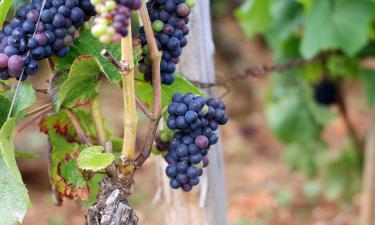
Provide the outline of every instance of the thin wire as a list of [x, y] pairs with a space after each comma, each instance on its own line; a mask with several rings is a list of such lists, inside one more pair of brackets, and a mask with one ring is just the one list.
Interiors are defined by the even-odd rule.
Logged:
[[[24, 66], [22, 70], [21, 75], [18, 80], [14, 96], [13, 97], [10, 108], [8, 113], [7, 120], [10, 118], [14, 107], [15, 102], [19, 89], [21, 83], [24, 75], [25, 69], [26, 66]], [[41, 18], [41, 14], [43, 11], [47, 0], [43, 0], [42, 6], [40, 10], [38, 20], [32, 37], [34, 38], [37, 32], [39, 23], [40, 23]], [[30, 52], [30, 49], [29, 49], [26, 55], [27, 58], [29, 56], [31, 51]]]

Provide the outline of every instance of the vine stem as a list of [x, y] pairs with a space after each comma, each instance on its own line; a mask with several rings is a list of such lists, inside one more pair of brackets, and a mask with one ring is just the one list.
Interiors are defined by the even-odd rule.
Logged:
[[150, 123], [147, 134], [145, 142], [141, 152], [136, 159], [136, 167], [139, 168], [146, 160], [150, 155], [153, 143], [155, 139], [156, 133], [161, 116], [161, 81], [160, 70], [161, 54], [157, 46], [152, 27], [151, 22], [145, 2], [143, 2], [139, 12], [144, 28], [147, 41], [150, 51], [150, 57], [152, 64], [152, 74], [153, 96], [153, 105], [151, 114]]
[[65, 111], [68, 117], [77, 133], [82, 142], [83, 143], [88, 145], [89, 146], [93, 146], [93, 145], [90, 141], [88, 137], [87, 137], [80, 124], [79, 121], [71, 110], [67, 109]]
[[346, 106], [345, 98], [342, 85], [340, 82], [339, 89], [337, 92], [337, 104], [340, 112], [342, 116], [343, 121], [347, 128], [349, 133], [349, 135], [352, 139], [354, 145], [357, 151], [361, 151], [364, 149], [364, 145], [357, 133], [353, 124], [351, 123], [347, 109], [347, 104]]
[[100, 108], [99, 102], [98, 98], [96, 98], [92, 100], [91, 108], [92, 112], [93, 120], [96, 130], [98, 141], [100, 145], [104, 146], [106, 141], [106, 139], [104, 127], [101, 113]]
[[150, 53], [149, 57], [150, 57], [152, 64], [152, 68], [153, 100], [153, 111], [154, 117], [160, 116], [161, 112], [161, 85], [160, 68], [161, 54], [158, 49], [152, 28], [151, 22], [146, 5], [147, 4], [143, 3], [140, 9], [140, 15], [143, 25], [148, 45], [149, 45]]
[[136, 108], [136, 104], [134, 75], [134, 71], [133, 48], [132, 43], [131, 22], [129, 22], [128, 33], [126, 37], [121, 39], [121, 60], [123, 64], [128, 63], [129, 65], [129, 70], [121, 70], [122, 80], [122, 90], [124, 105], [124, 129], [123, 146], [122, 153], [123, 161], [129, 160], [133, 159], [135, 150], [137, 128], [138, 118]]

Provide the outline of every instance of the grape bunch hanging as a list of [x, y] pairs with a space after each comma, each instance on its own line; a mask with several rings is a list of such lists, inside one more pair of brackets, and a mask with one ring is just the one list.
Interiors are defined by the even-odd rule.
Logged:
[[169, 144], [165, 138], [161, 138], [157, 143], [158, 150], [163, 151], [167, 151], [164, 157], [168, 165], [165, 172], [170, 179], [170, 186], [175, 189], [180, 188], [186, 192], [190, 191], [193, 187], [199, 184], [199, 178], [203, 173], [202, 168], [207, 167], [209, 162], [207, 155], [210, 147], [218, 142], [218, 137], [215, 132], [220, 126], [227, 123], [228, 118], [225, 112], [226, 107], [224, 102], [214, 98], [207, 98], [200, 96], [196, 96], [189, 94], [184, 95], [177, 93], [172, 97], [172, 102], [168, 107], [168, 111], [169, 115], [167, 121], [167, 126], [175, 132]]
[[85, 20], [96, 14], [95, 9], [89, 0], [32, 0], [32, 2], [21, 6], [16, 12], [15, 16], [0, 32], [0, 79], [6, 80], [12, 77], [19, 80], [23, 72], [22, 80], [26, 80], [27, 76], [36, 74], [38, 70], [38, 61], [52, 56], [63, 57], [68, 53], [68, 48], [74, 41], [76, 31], [81, 28]]
[[[182, 48], [187, 45], [187, 36], [189, 32], [189, 27], [187, 26], [189, 22], [189, 17], [191, 10], [195, 5], [195, 0], [152, 0], [147, 3], [148, 11], [152, 22], [152, 26], [158, 47], [162, 51], [161, 70], [161, 82], [168, 85], [172, 84], [174, 80], [174, 73], [180, 57], [182, 53]], [[147, 57], [148, 48], [145, 33], [143, 27], [140, 28], [140, 39], [145, 50], [145, 57], [142, 62], [144, 68], [142, 68], [145, 80], [150, 81], [152, 76], [152, 69], [150, 60]]]
[[100, 42], [106, 44], [112, 43], [116, 43], [120, 41], [122, 37], [128, 36], [128, 28], [130, 20], [131, 14], [131, 10], [137, 10], [141, 7], [142, 1], [140, 0], [91, 0], [91, 2], [95, 7], [98, 14], [94, 20], [92, 31], [93, 36], [99, 38]]

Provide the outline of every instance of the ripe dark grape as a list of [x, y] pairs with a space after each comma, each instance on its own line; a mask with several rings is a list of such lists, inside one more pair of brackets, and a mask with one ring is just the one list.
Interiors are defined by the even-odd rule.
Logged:
[[[164, 153], [164, 158], [168, 165], [166, 169], [167, 176], [171, 179], [170, 184], [172, 188], [176, 189], [180, 188], [184, 191], [190, 191], [192, 187], [199, 184], [199, 178], [203, 173], [202, 168], [207, 167], [209, 162], [207, 156], [209, 148], [218, 142], [218, 136], [214, 131], [221, 125], [225, 124], [228, 120], [225, 110], [225, 103], [215, 98], [207, 98], [190, 94], [185, 95], [177, 93], [172, 97], [172, 101], [168, 107], [168, 111], [169, 115], [167, 121], [168, 128], [175, 131], [174, 135], [169, 142], [166, 138], [161, 146], [160, 138], [156, 140], [158, 149]], [[167, 153], [164, 149], [168, 149]]]
[[74, 41], [74, 34], [83, 24], [83, 22], [96, 13], [94, 7], [91, 5], [90, 0], [45, 0], [45, 3], [41, 0], [33, 0], [32, 2], [22, 5], [16, 12], [15, 16], [0, 32], [0, 59], [1, 79], [9, 79], [9, 76], [19, 79], [22, 73], [22, 80], [26, 79], [28, 75], [34, 75], [38, 69], [38, 65], [37, 61], [54, 55], [58, 57], [63, 57], [68, 53], [68, 48]]
[[0, 68], [2, 69], [7, 68], [8, 64], [9, 57], [5, 54], [1, 53], [0, 53]]
[[[191, 11], [191, 9], [195, 4], [194, 0], [150, 0], [147, 4], [149, 14], [152, 21], [152, 26], [158, 47], [162, 52], [161, 71], [161, 80], [163, 84], [172, 84], [174, 80], [174, 73], [176, 69], [175, 65], [179, 62], [179, 58], [182, 53], [182, 48], [187, 45], [187, 39], [185, 36], [189, 33], [188, 22], [188, 17]], [[148, 60], [148, 52], [144, 52], [144, 58], [141, 64], [145, 65], [145, 69], [143, 71], [145, 80], [150, 81], [152, 76], [150, 60]], [[147, 46], [147, 44], [143, 27], [140, 28], [140, 39], [143, 46]]]

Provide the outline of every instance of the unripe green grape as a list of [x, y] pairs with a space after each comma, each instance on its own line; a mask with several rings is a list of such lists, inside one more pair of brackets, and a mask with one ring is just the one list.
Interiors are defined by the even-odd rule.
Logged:
[[147, 65], [151, 65], [151, 61], [148, 55], [147, 55], [142, 59], [144, 60], [144, 64]]
[[105, 3], [105, 7], [106, 7], [108, 11], [110, 11], [115, 9], [117, 5], [116, 2], [112, 1], [108, 1]]
[[109, 35], [103, 35], [99, 37], [100, 42], [104, 44], [110, 44], [112, 40], [112, 37]]
[[158, 32], [162, 31], [164, 27], [164, 23], [160, 20], [156, 20], [152, 23], [152, 27], [154, 32]]
[[93, 36], [97, 37], [101, 37], [100, 36], [105, 34], [106, 33], [108, 28], [107, 25], [103, 24], [95, 24], [92, 28], [91, 33], [92, 31]]
[[153, 146], [151, 152], [153, 152], [151, 153], [155, 155], [159, 155], [162, 153], [154, 146]]
[[189, 8], [191, 8], [195, 7], [196, 3], [196, 1], [194, 0], [186, 0], [185, 3]]
[[142, 50], [144, 55], [149, 55], [149, 46], [146, 44], [147, 45], [143, 46]]
[[165, 130], [163, 130], [160, 135], [160, 140], [163, 142], [170, 142], [171, 136], [169, 131]]
[[202, 107], [202, 112], [205, 114], [207, 114], [209, 110], [208, 111], [208, 106], [206, 105], [204, 105], [203, 109]]
[[91, 0], [91, 2], [93, 5], [97, 5], [103, 2], [102, 0]]
[[198, 169], [202, 169], [204, 166], [203, 162], [201, 160], [201, 162], [196, 164], [193, 164], [191, 165]]

